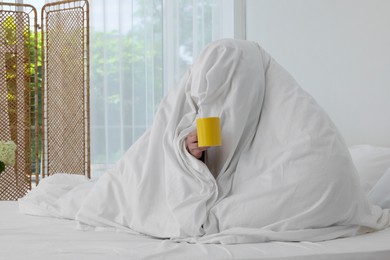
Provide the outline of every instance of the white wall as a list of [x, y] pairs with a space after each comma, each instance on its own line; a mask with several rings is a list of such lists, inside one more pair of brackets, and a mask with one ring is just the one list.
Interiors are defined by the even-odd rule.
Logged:
[[288, 70], [307, 92], [311, 94], [328, 113], [338, 127], [349, 145], [358, 144], [366, 144], [390, 146], [390, 0], [247, 0], [246, 5], [247, 16], [246, 21], [246, 33], [247, 39], [257, 41], [283, 66]]
[[218, 2], [214, 0], [214, 3], [217, 2], [216, 6], [218, 14], [221, 16], [221, 28], [218, 28], [218, 34], [223, 38], [227, 38], [244, 39], [246, 38], [245, 34], [246, 30], [245, 25], [245, 19], [246, 11], [245, 4], [246, 4], [245, 0], [218, 0]]

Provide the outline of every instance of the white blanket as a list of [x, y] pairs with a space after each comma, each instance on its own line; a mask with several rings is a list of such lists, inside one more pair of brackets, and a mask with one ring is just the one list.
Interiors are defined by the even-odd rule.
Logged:
[[[114, 169], [93, 183], [80, 176], [57, 174], [45, 179], [39, 186], [20, 200], [20, 210], [26, 213], [71, 218], [94, 227], [114, 227], [158, 237], [191, 242], [218, 243], [243, 243], [275, 240], [286, 241], [317, 241], [352, 235], [380, 229], [390, 225], [389, 211], [369, 203], [359, 183], [356, 171], [345, 143], [333, 123], [312, 97], [302, 90], [290, 75], [254, 42], [234, 40], [220, 40], [207, 46], [192, 67], [179, 83], [162, 101], [152, 126], [126, 153]], [[223, 146], [208, 149], [206, 164], [192, 157], [185, 148], [184, 140], [188, 133], [195, 129], [195, 119], [199, 117], [216, 116], [221, 117]], [[211, 173], [219, 174], [216, 180]]]

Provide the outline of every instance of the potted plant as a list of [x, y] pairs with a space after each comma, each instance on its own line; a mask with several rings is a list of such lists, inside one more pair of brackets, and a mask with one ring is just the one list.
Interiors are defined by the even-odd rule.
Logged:
[[0, 174], [4, 171], [6, 166], [14, 166], [15, 162], [15, 157], [16, 145], [13, 141], [9, 141], [3, 142], [5, 141], [0, 141]]

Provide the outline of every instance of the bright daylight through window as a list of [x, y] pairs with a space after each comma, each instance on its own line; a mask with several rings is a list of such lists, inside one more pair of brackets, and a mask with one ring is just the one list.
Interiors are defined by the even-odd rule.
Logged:
[[[157, 106], [168, 89], [174, 86], [180, 77], [191, 64], [194, 58], [205, 45], [213, 40], [221, 38], [220, 33], [221, 20], [220, 13], [222, 0], [94, 0], [89, 2], [90, 16], [90, 112], [91, 170], [92, 177], [96, 177], [108, 170], [139, 137], [145, 132], [152, 122]], [[38, 12], [38, 17], [43, 4], [56, 1], [32, 0], [17, 0], [14, 2], [34, 5]]]

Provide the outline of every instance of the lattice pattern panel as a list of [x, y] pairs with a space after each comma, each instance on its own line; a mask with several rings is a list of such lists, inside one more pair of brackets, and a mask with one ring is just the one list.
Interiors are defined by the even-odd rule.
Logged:
[[89, 156], [89, 61], [88, 1], [64, 1], [45, 5], [42, 11], [42, 38], [44, 69], [44, 80], [43, 89], [44, 133], [43, 176], [58, 173], [65, 173], [90, 175]]
[[0, 200], [15, 200], [25, 195], [27, 191], [31, 188], [31, 181], [32, 165], [31, 160], [32, 150], [32, 142], [34, 139], [32, 126], [35, 118], [34, 111], [30, 110], [35, 99], [34, 91], [37, 84], [35, 75], [36, 61], [36, 10], [32, 6], [15, 4], [0, 3], [0, 140], [5, 141], [14, 141], [17, 146], [15, 166], [6, 166], [6, 170], [0, 174]]

